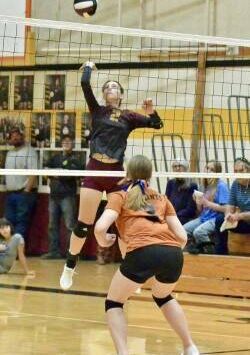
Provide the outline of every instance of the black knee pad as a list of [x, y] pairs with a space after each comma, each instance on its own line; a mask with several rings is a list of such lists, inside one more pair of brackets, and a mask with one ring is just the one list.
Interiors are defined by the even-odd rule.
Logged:
[[82, 238], [82, 239], [87, 237], [88, 234], [88, 230], [93, 226], [91, 225], [85, 224], [85, 223], [78, 220], [76, 225], [75, 226], [73, 230], [73, 232], [78, 238]]
[[123, 303], [121, 303], [114, 301], [106, 299], [105, 302], [105, 311], [106, 313], [109, 309], [114, 308], [123, 308]]
[[154, 300], [160, 309], [164, 304], [165, 304], [172, 300], [174, 298], [170, 295], [172, 294], [169, 295], [164, 298], [158, 298], [153, 295], [154, 296], [152, 296]]

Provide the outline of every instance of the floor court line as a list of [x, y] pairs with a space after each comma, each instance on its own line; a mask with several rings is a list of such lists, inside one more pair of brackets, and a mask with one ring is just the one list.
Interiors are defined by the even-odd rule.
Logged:
[[220, 354], [236, 353], [235, 354], [244, 352], [248, 352], [248, 353], [250, 352], [250, 348], [248, 349], [232, 350], [217, 351], [202, 353], [200, 354], [205, 355]]
[[[13, 314], [21, 316], [46, 318], [61, 319], [59, 320], [71, 321], [82, 322], [91, 323], [95, 324], [106, 325], [106, 322], [99, 321], [83, 318], [82, 319], [76, 318], [57, 316], [51, 315], [47, 315], [36, 313], [13, 312], [14, 311], [0, 311], [0, 313], [5, 313], [13, 315]], [[227, 335], [215, 333], [206, 332], [192, 331], [193, 334], [198, 334], [215, 337], [222, 337], [229, 338], [227, 337], [238, 339], [245, 339], [249, 337], [236, 336], [232, 335]], [[144, 329], [160, 331], [172, 331], [172, 329], [171, 328], [163, 327], [165, 328], [160, 327], [156, 327], [144, 326], [133, 324], [128, 324], [128, 327], [133, 328]]]

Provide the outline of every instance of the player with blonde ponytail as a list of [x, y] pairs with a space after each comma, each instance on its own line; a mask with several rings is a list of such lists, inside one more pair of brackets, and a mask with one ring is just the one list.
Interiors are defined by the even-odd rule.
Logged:
[[152, 163], [147, 157], [139, 155], [133, 157], [129, 162], [127, 168], [127, 177], [128, 185], [125, 190], [114, 192], [110, 197], [105, 210], [97, 222], [95, 228], [95, 233], [98, 243], [102, 246], [110, 246], [116, 241], [116, 236], [107, 232], [112, 223], [116, 222], [121, 239], [126, 246], [126, 254], [124, 260], [112, 279], [105, 304], [108, 325], [118, 355], [129, 355], [127, 340], [127, 326], [123, 310], [123, 305], [134, 292], [150, 278], [153, 277], [152, 295], [154, 300], [171, 326], [181, 338], [184, 349], [182, 355], [198, 355], [199, 352], [191, 337], [183, 310], [171, 294], [181, 274], [183, 263], [183, 255], [182, 251], [187, 241], [186, 233], [177, 217], [172, 205], [165, 195], [161, 195], [156, 191], [150, 188], [149, 184], [152, 173]]

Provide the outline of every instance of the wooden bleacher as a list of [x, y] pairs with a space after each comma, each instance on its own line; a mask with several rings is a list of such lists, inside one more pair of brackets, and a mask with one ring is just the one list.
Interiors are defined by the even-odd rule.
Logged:
[[[174, 291], [181, 292], [216, 295], [219, 296], [233, 296], [249, 298], [250, 296], [250, 257], [240, 256], [230, 256], [208, 255], [191, 255], [187, 253], [184, 253], [184, 266], [182, 275]], [[152, 280], [149, 280], [144, 286], [145, 289], [150, 288]]]
[[249, 234], [245, 234], [233, 233], [232, 231], [228, 233], [228, 243], [229, 253], [233, 255], [249, 255], [250, 257], [250, 232]]

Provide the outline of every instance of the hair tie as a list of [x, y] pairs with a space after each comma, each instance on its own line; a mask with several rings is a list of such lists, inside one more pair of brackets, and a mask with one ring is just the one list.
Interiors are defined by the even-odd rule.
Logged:
[[132, 188], [133, 187], [138, 185], [140, 188], [143, 194], [145, 194], [145, 189], [146, 185], [144, 180], [137, 180], [132, 184]]

